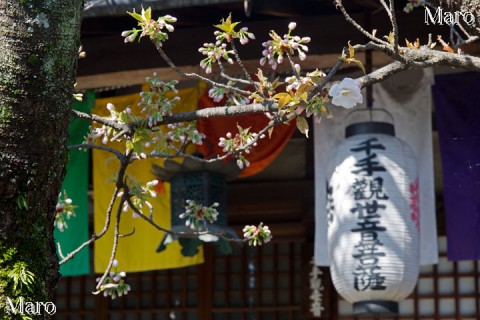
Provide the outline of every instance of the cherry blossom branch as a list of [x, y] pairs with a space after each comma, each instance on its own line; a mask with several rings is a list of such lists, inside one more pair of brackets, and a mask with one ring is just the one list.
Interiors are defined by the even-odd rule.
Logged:
[[409, 69], [409, 66], [401, 62], [395, 61], [395, 62], [374, 71], [368, 74], [357, 79], [361, 86], [361, 87], [365, 87], [382, 81], [402, 71]]
[[394, 0], [389, 0], [390, 7], [387, 11], [387, 12], [389, 16], [392, 27], [393, 41], [393, 49], [395, 53], [398, 53], [399, 39], [398, 32], [398, 28], [394, 4]]
[[366, 30], [351, 17], [348, 13], [344, 7], [342, 3], [342, 0], [335, 0], [335, 2], [337, 9], [339, 9], [344, 16], [345, 20], [350, 23], [358, 30], [369, 39], [372, 41], [377, 42], [381, 44], [387, 45], [388, 43], [376, 37], [372, 34]]
[[117, 209], [115, 225], [114, 232], [113, 243], [109, 261], [108, 266], [107, 266], [96, 287], [97, 290], [100, 290], [103, 284], [105, 279], [109, 273], [114, 261], [118, 245], [119, 233], [119, 229], [122, 211], [122, 207], [125, 200], [125, 193], [121, 198], [119, 205]]
[[146, 216], [132, 203], [130, 198], [127, 196], [126, 200], [129, 205], [135, 213], [138, 216], [159, 231], [160, 231], [176, 236], [184, 238], [198, 238], [198, 236], [209, 234], [214, 235], [231, 242], [242, 242], [249, 241], [246, 239], [234, 239], [226, 237], [222, 234], [218, 233], [214, 233], [208, 230], [202, 231], [193, 231], [188, 233], [184, 232], [175, 232], [169, 229], [162, 227], [153, 221], [153, 219]]
[[[343, 59], [339, 58], [336, 64], [331, 68], [327, 74], [323, 79], [315, 88], [309, 95], [309, 99], [313, 98], [316, 95], [321, 92], [321, 91], [325, 86], [331, 79], [340, 69], [344, 62]], [[341, 56], [344, 56], [343, 52]]]
[[235, 78], [230, 76], [226, 74], [224, 65], [223, 64], [221, 60], [218, 60], [218, 64], [220, 68], [220, 76], [226, 80], [236, 82], [248, 85], [252, 83], [248, 80], [243, 79], [239, 78]]
[[72, 109], [71, 111], [75, 117], [82, 119], [90, 120], [90, 121], [105, 125], [115, 129], [115, 130], [120, 131], [125, 131], [125, 130], [129, 131], [129, 129], [127, 125], [111, 120], [105, 117], [103, 117], [93, 114], [86, 113], [76, 110]]
[[71, 259], [79, 252], [85, 247], [89, 245], [95, 241], [103, 237], [103, 236], [108, 230], [110, 226], [110, 221], [111, 215], [116, 198], [118, 194], [119, 190], [118, 188], [115, 188], [107, 211], [106, 220], [103, 228], [100, 233], [96, 234], [93, 234], [90, 239], [81, 244], [81, 245], [71, 252], [62, 258], [63, 259], [59, 262], [59, 266], [65, 263]]
[[[399, 62], [415, 68], [423, 68], [435, 65], [440, 65], [472, 71], [480, 71], [480, 58], [472, 56], [434, 50], [424, 47], [417, 49], [412, 49], [404, 47], [398, 47], [402, 58]], [[382, 51], [394, 59], [397, 58], [390, 45], [382, 46], [371, 42], [365, 45], [355, 45], [354, 48], [357, 51], [364, 51], [372, 49], [376, 49]]]
[[126, 160], [126, 157], [123, 153], [116, 149], [107, 146], [90, 144], [85, 143], [83, 144], [70, 145], [69, 144], [68, 149], [96, 149], [106, 151], [115, 154], [120, 161], [122, 161]]
[[157, 50], [161, 56], [164, 61], [183, 78], [191, 78], [203, 81], [213, 86], [214, 86], [230, 90], [235, 91], [241, 94], [248, 95], [251, 93], [250, 91], [242, 90], [238, 88], [231, 86], [226, 85], [212, 80], [206, 77], [204, 77], [196, 73], [186, 73], [182, 71], [179, 67], [175, 65], [171, 59], [168, 56], [160, 45], [154, 43]]
[[[110, 227], [111, 216], [116, 199], [122, 186], [121, 180], [124, 178], [127, 166], [132, 153], [130, 152], [120, 163], [120, 167], [117, 174], [117, 182], [108, 207], [105, 221], [103, 229], [98, 233], [93, 234], [90, 239], [81, 244], [79, 247], [68, 254], [58, 263], [61, 265], [73, 258], [73, 257], [85, 247], [104, 236]], [[121, 208], [121, 206], [118, 207]]]
[[250, 83], [251, 85], [255, 87], [258, 92], [258, 87], [251, 77], [250, 74], [245, 67], [238, 53], [238, 51], [235, 44], [235, 39], [233, 39], [230, 41], [230, 45], [232, 49], [235, 59], [237, 63], [240, 67], [246, 78]]

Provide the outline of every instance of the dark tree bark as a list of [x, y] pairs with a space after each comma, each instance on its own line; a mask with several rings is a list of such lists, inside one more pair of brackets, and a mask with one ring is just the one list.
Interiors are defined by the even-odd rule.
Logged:
[[[70, 110], [79, 44], [80, 25], [83, 0], [0, 0], [0, 315], [2, 319], [9, 319], [7, 297], [13, 300], [23, 296], [24, 301], [52, 301], [55, 287], [59, 278], [58, 264], [53, 237], [54, 210], [64, 174]], [[14, 290], [14, 279], [8, 274], [22, 266], [34, 274], [34, 282], [30, 285], [18, 284]]]

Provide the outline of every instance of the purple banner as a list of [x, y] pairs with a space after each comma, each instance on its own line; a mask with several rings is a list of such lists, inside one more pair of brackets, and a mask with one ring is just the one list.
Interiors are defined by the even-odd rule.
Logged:
[[461, 73], [436, 76], [433, 91], [441, 154], [443, 177], [443, 191], [445, 207], [447, 238], [447, 251], [449, 260], [473, 260], [480, 259], [480, 73]]

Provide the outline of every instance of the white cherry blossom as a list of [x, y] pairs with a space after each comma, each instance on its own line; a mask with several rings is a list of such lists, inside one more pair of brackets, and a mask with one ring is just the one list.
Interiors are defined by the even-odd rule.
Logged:
[[344, 78], [340, 83], [336, 83], [329, 89], [329, 94], [332, 98], [332, 104], [343, 107], [347, 109], [353, 108], [357, 103], [361, 103], [363, 101], [363, 97], [361, 93], [360, 86], [357, 80], [350, 78]]

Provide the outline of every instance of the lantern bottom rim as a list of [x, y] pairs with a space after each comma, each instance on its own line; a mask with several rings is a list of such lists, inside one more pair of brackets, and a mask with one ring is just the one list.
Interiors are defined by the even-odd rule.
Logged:
[[384, 300], [367, 300], [363, 301], [360, 301], [353, 303], [353, 311], [355, 315], [370, 314], [398, 314], [398, 302], [394, 301]]

